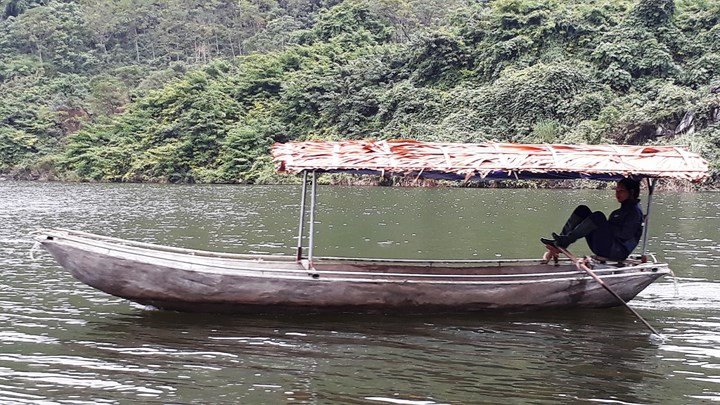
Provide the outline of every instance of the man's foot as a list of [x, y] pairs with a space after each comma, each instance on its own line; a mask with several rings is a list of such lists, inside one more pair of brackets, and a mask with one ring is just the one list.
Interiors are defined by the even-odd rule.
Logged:
[[549, 246], [556, 247], [556, 241], [552, 239], [542, 238], [540, 238], [541, 243], [542, 243]]
[[550, 250], [550, 249], [544, 253], [543, 258], [542, 260], [543, 264], [547, 264], [552, 260], [557, 266], [557, 264], [559, 260], [559, 256], [558, 252], [554, 249]]
[[556, 246], [563, 248], [567, 248], [572, 242], [568, 236], [564, 235], [559, 235], [555, 233], [551, 233], [554, 239], [555, 245]]

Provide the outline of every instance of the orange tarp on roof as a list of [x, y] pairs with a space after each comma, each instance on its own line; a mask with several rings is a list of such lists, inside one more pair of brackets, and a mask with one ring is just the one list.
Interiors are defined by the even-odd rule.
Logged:
[[603, 180], [611, 180], [628, 176], [662, 178], [700, 181], [708, 177], [708, 163], [700, 156], [681, 146], [582, 145], [488, 143], [476, 144], [450, 143], [434, 143], [405, 140], [380, 141], [372, 140], [350, 140], [346, 141], [320, 141], [292, 142], [272, 145], [272, 155], [279, 172], [298, 173], [304, 170], [326, 172], [375, 173], [457, 179], [568, 178], [587, 178]]

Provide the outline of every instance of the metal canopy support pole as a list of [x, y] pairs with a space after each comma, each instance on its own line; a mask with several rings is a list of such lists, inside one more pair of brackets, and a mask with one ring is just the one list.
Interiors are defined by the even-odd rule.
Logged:
[[647, 178], [648, 192], [648, 198], [647, 207], [645, 215], [645, 219], [643, 229], [643, 239], [642, 256], [642, 260], [644, 263], [647, 259], [648, 236], [649, 226], [650, 210], [651, 208], [652, 198], [657, 179], [653, 179]]
[[299, 230], [297, 244], [297, 253], [296, 260], [299, 261], [302, 259], [302, 244], [304, 235], [305, 215], [306, 200], [307, 188], [307, 171], [303, 171], [302, 191], [300, 207], [300, 213]]
[[312, 267], [314, 247], [314, 227], [315, 221], [316, 201], [317, 179], [317, 175], [314, 170], [312, 174], [311, 197], [310, 210], [309, 231], [308, 264], [311, 269]]

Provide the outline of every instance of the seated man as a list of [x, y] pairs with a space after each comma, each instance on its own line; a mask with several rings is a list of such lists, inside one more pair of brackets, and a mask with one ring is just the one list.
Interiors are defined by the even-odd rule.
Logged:
[[547, 246], [549, 251], [544, 257], [546, 261], [557, 255], [557, 247], [566, 248], [580, 238], [585, 238], [592, 252], [596, 255], [615, 261], [621, 261], [627, 258], [638, 244], [642, 234], [643, 215], [639, 203], [640, 183], [627, 177], [618, 182], [615, 191], [617, 201], [621, 204], [620, 208], [612, 212], [608, 219], [601, 211], [592, 212], [586, 205], [578, 206], [564, 225], [560, 234], [552, 233], [553, 239], [541, 238], [541, 242]]

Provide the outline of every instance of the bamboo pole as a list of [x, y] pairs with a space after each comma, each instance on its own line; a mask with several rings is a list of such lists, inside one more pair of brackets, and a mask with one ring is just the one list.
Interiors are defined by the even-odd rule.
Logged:
[[302, 258], [302, 243], [304, 234], [305, 214], [306, 203], [307, 185], [307, 171], [303, 171], [303, 179], [301, 200], [300, 207], [299, 234], [298, 232], [297, 250], [296, 259], [299, 262]]
[[313, 259], [314, 255], [314, 244], [315, 224], [316, 204], [317, 182], [317, 174], [314, 170], [312, 173], [311, 196], [310, 209], [309, 228], [309, 232], [308, 263], [310, 268], [312, 268]]
[[643, 262], [647, 262], [647, 254], [649, 231], [649, 226], [650, 212], [652, 200], [653, 195], [656, 182], [656, 179], [647, 178], [648, 194], [647, 208], [646, 209], [643, 228], [643, 236], [642, 255], [641, 257]]

